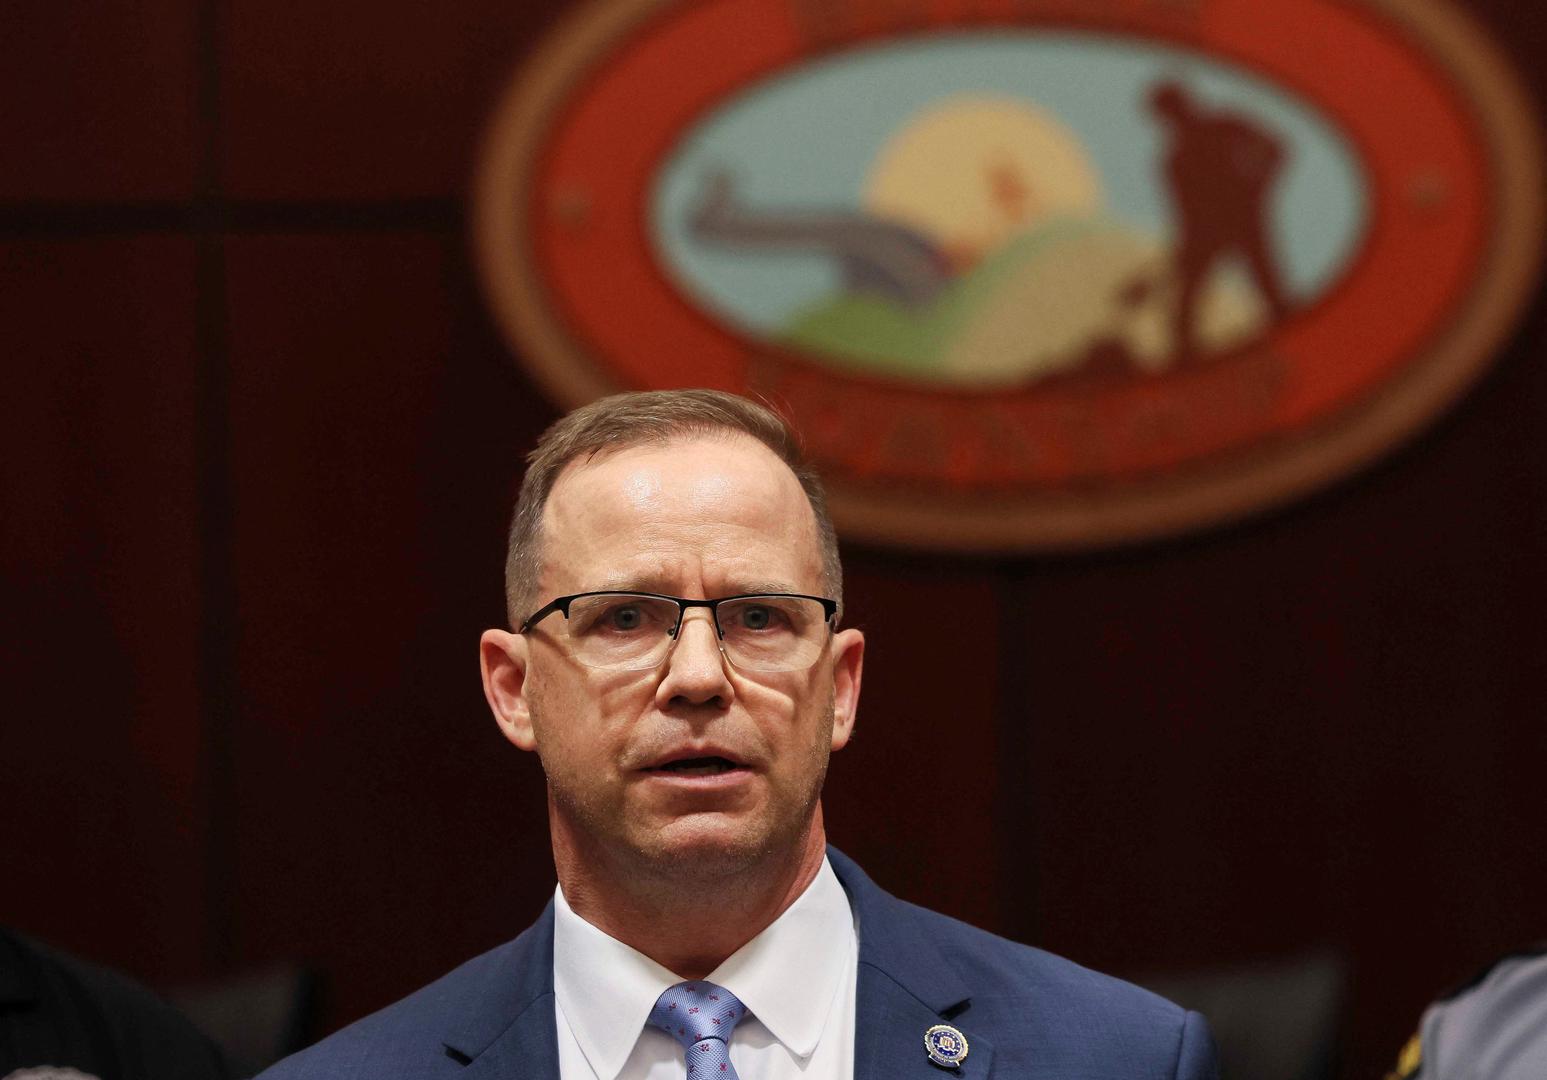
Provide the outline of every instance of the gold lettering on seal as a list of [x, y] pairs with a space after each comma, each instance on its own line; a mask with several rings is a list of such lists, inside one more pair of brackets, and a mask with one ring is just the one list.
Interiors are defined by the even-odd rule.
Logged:
[[931, 475], [935, 477], [946, 472], [950, 457], [952, 435], [935, 410], [926, 407], [913, 407], [898, 412], [889, 428], [880, 460], [889, 471], [907, 476]]
[[1059, 22], [1107, 24], [1114, 29], [1154, 29], [1185, 33], [1199, 33], [1202, 27], [1203, 10], [1208, 0], [1012, 0], [1011, 7], [1016, 21], [1036, 23]]
[[976, 24], [995, 26], [1059, 23], [1110, 25], [1113, 29], [1156, 30], [1188, 34], [1200, 32], [1206, 0], [960, 0], [948, 13], [930, 0], [789, 0], [789, 10], [809, 50], [822, 51], [845, 45], [862, 36], [938, 29], [943, 31]]
[[1269, 347], [1230, 360], [1204, 385], [1182, 382], [1174, 384], [1159, 383], [1127, 412], [1125, 434], [1136, 452], [1176, 459], [1190, 458], [1210, 443], [1248, 443], [1266, 432], [1283, 397], [1287, 376], [1287, 358]]
[[1003, 408], [991, 407], [980, 417], [981, 447], [987, 469], [992, 470], [998, 467], [1006, 467], [1019, 478], [1037, 467], [1044, 456], [1043, 450], [1034, 443], [1024, 424]]

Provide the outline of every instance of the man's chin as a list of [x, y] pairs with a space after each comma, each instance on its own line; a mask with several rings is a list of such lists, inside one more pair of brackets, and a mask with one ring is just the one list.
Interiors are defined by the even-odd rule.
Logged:
[[686, 875], [712, 877], [740, 873], [775, 854], [779, 846], [767, 830], [750, 827], [749, 822], [732, 815], [715, 813], [687, 815], [673, 820], [643, 840], [637, 852], [649, 866], [676, 876]]

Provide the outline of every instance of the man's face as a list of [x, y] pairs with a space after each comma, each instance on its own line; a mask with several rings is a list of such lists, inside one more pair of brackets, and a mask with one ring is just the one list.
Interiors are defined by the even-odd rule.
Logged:
[[[863, 642], [859, 631], [845, 630], [829, 638], [822, 654], [808, 669], [783, 672], [738, 672], [721, 654], [708, 610], [688, 609], [672, 650], [657, 668], [640, 671], [604, 671], [580, 665], [570, 653], [559, 613], [548, 617], [526, 636], [501, 638], [514, 663], [523, 667], [511, 721], [501, 723], [513, 743], [538, 752], [548, 777], [554, 841], [584, 855], [664, 868], [693, 866], [704, 872], [733, 872], [758, 858], [822, 840], [811, 832], [829, 754], [847, 743], [857, 701]], [[545, 508], [539, 605], [558, 595], [612, 589], [704, 598], [759, 592], [825, 593], [813, 515], [797, 479], [767, 448], [744, 436], [678, 438], [666, 444], [631, 448], [568, 466], [555, 484]], [[736, 766], [726, 771], [670, 768], [672, 761], [724, 757]]]

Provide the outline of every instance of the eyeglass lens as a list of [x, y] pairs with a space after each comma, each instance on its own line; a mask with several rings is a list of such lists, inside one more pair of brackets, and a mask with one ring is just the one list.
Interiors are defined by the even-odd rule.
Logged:
[[[573, 656], [583, 664], [596, 668], [627, 669], [652, 668], [661, 662], [671, 648], [673, 632], [679, 625], [679, 606], [674, 601], [623, 593], [580, 597], [571, 603], [565, 626]], [[725, 601], [716, 608], [721, 648], [736, 668], [764, 671], [791, 670], [807, 667], [821, 654], [827, 629], [824, 607], [814, 600], [781, 596], [757, 596]]]

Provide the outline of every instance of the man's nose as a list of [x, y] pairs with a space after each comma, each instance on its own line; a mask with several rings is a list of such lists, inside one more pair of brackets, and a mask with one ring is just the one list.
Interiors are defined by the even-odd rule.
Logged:
[[658, 691], [658, 704], [664, 707], [672, 702], [727, 707], [734, 698], [734, 689], [729, 676], [728, 663], [723, 655], [713, 619], [708, 610], [685, 611], [675, 639], [666, 661], [666, 671]]

